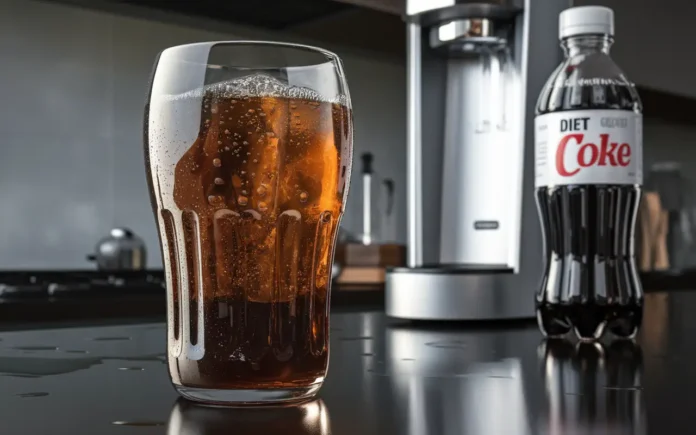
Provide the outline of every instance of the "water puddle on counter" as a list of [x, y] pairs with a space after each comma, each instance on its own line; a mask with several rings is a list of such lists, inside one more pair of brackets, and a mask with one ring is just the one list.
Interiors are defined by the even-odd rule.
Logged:
[[[4, 357], [0, 357], [0, 376], [19, 377], [23, 377], [30, 378], [47, 376], [60, 375], [88, 369], [94, 366], [103, 364], [107, 361], [114, 361], [123, 363], [134, 362], [142, 363], [149, 362], [166, 363], [164, 354], [158, 353], [151, 355], [146, 355], [137, 357], [99, 356], [87, 356], [71, 358], [43, 358], [32, 356]], [[122, 367], [118, 370], [133, 371], [142, 371], [146, 369], [137, 365], [132, 367]]]

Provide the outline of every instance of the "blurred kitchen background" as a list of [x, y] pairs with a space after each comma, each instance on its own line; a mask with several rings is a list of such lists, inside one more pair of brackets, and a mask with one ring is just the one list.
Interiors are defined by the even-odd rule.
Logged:
[[[0, 270], [93, 269], [86, 257], [113, 227], [128, 227], [146, 242], [148, 268], [159, 269], [162, 265], [153, 215], [150, 207], [143, 160], [142, 119], [148, 79], [157, 53], [168, 46], [206, 40], [260, 39], [305, 43], [333, 50], [344, 60], [355, 116], [354, 181], [343, 226], [355, 235], [361, 233], [363, 207], [359, 181], [361, 153], [372, 152], [375, 174], [394, 181], [394, 241], [405, 243], [406, 124], [405, 29], [402, 18], [403, 0], [256, 0], [251, 2], [210, 0], [186, 1], [142, 0], [0, 0], [0, 99], [4, 104], [0, 119]], [[696, 34], [691, 18], [696, 15], [696, 3], [673, 0], [654, 1], [584, 0], [573, 4], [603, 4], [615, 10], [617, 39], [612, 56], [638, 86], [645, 105], [644, 161], [647, 187], [661, 193], [660, 209], [645, 209], [646, 235], [666, 225], [680, 238], [670, 245], [672, 265], [651, 258], [643, 259], [647, 270], [696, 267], [696, 243], [690, 233], [696, 229], [696, 200], [693, 196], [696, 170], [696, 94], [691, 53]], [[664, 189], [677, 193], [665, 199]]]

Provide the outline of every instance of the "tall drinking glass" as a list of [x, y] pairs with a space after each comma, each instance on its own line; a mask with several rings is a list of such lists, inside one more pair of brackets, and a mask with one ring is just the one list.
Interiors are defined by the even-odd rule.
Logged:
[[307, 46], [277, 43], [240, 41], [199, 43], [165, 49], [156, 60], [145, 116], [145, 156], [152, 202], [158, 225], [167, 283], [168, 365], [173, 384], [180, 394], [192, 400], [221, 404], [249, 404], [302, 401], [315, 395], [324, 381], [328, 367], [330, 278], [335, 242], [348, 191], [352, 157], [352, 116], [350, 99], [340, 59], [331, 52]]

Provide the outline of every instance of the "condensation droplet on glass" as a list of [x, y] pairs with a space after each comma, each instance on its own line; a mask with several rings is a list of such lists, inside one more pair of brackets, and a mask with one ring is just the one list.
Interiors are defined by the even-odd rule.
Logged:
[[243, 160], [242, 163], [247, 163], [247, 161], [245, 160]]
[[246, 174], [246, 171], [242, 171], [240, 172], [241, 174], [242, 175]]
[[224, 180], [221, 178], [218, 177], [214, 179], [214, 183], [217, 185], [222, 185], [224, 184]]
[[217, 106], [215, 106], [211, 109], [211, 113], [213, 114], [217, 114], [218, 112]]
[[216, 167], [221, 167], [221, 160], [218, 158], [214, 158], [213, 161], [213, 165]]
[[295, 117], [299, 117], [298, 118], [300, 117], [300, 113], [298, 112], [297, 112], [293, 113], [294, 118]]
[[266, 192], [266, 187], [262, 185], [258, 187], [256, 191], [258, 195], [262, 197], [265, 196]]
[[248, 113], [252, 114], [256, 112], [255, 111], [254, 109], [250, 109], [249, 108]]
[[243, 190], [240, 192], [244, 195], [247, 195], [248, 194], [247, 190]]
[[268, 131], [270, 132], [266, 132], [266, 135], [271, 138], [274, 137], [275, 137], [275, 133], [272, 131]]
[[247, 204], [248, 200], [248, 198], [244, 196], [240, 195], [237, 199], [237, 203], [242, 206], [244, 206]]
[[250, 144], [246, 141], [243, 141], [243, 145], [248, 145]]
[[218, 145], [222, 145], [222, 141], [218, 141], [218, 143], [217, 141]]
[[224, 148], [227, 152], [228, 151], [230, 150], [229, 146], [225, 146]]
[[230, 130], [228, 129], [227, 129], [223, 132], [227, 135], [231, 134], [230, 133]]
[[253, 163], [258, 163], [258, 160], [257, 159], [253, 159]]
[[258, 204], [258, 210], [262, 212], [264, 212], [268, 210], [268, 206], [265, 202], [261, 201]]
[[238, 146], [239, 145], [238, 142], [234, 141], [232, 143], [233, 146]]
[[306, 202], [308, 198], [308, 193], [303, 191], [303, 192], [300, 193], [299, 197], [301, 202]]

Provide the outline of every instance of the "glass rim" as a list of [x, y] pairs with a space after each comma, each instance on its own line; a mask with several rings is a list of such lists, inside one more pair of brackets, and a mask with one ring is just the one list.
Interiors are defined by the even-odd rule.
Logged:
[[[215, 46], [262, 46], [301, 51], [308, 52], [312, 52], [326, 57], [326, 61], [318, 63], [309, 63], [279, 67], [276, 68], [289, 68], [293, 69], [318, 67], [330, 63], [340, 63], [340, 57], [334, 52], [316, 46], [287, 42], [255, 40], [219, 40], [217, 41], [206, 41], [176, 45], [165, 48], [161, 53], [173, 50], [199, 46], [211, 48]], [[186, 63], [191, 63], [204, 66], [209, 65], [214, 65], [216, 64], [186, 60]]]

